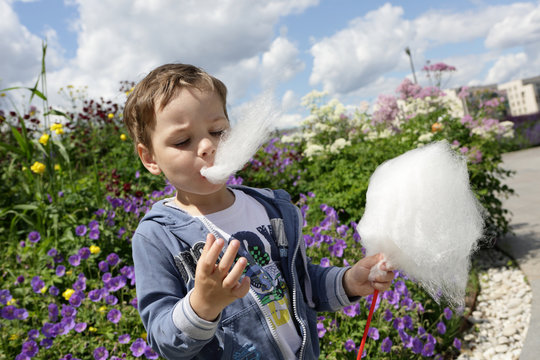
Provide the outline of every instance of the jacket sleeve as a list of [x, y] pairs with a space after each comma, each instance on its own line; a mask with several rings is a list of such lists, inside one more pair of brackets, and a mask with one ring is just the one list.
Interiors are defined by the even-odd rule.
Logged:
[[348, 298], [344, 289], [342, 281], [344, 273], [349, 268], [333, 267], [323, 267], [309, 262], [308, 267], [308, 271], [311, 281], [311, 285], [313, 289], [313, 302], [315, 306], [314, 309], [317, 311], [337, 311], [358, 301], [361, 297]]
[[300, 210], [297, 210], [299, 225], [298, 223], [299, 235], [297, 239], [299, 247], [299, 252], [304, 264], [304, 270], [308, 278], [304, 281], [305, 293], [308, 305], [317, 311], [337, 311], [358, 301], [361, 297], [348, 297], [343, 286], [343, 276], [350, 267], [338, 267], [334, 266], [326, 267], [311, 263], [311, 259], [307, 256], [305, 242], [302, 235], [302, 228], [303, 218]]
[[[190, 359], [196, 356], [214, 337], [220, 320], [219, 318], [214, 322], [209, 322], [199, 318], [191, 308], [189, 301], [189, 294], [179, 272], [176, 268], [169, 250], [157, 236], [153, 239], [136, 232], [132, 241], [132, 249], [134, 262], [139, 313], [148, 335], [147, 339], [151, 347], [163, 357], [169, 359]], [[165, 233], [159, 235], [165, 237]]]

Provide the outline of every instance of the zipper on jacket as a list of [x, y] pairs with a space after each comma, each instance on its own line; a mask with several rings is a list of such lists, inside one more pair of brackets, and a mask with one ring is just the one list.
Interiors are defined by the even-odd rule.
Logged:
[[[274, 339], [283, 357], [285, 353], [281, 343], [278, 337], [276, 328], [270, 319], [271, 317], [267, 310], [262, 304], [260, 300], [254, 290], [250, 286], [249, 292], [255, 301], [265, 318], [267, 324]], [[225, 238], [218, 231], [213, 223], [209, 221], [205, 216], [199, 217], [199, 218], [210, 232], [217, 238]], [[256, 263], [251, 256], [250, 260], [248, 257], [248, 267], [251, 260], [253, 265], [256, 265]], [[222, 249], [223, 252], [226, 248]]]
[[269, 328], [273, 338], [277, 344], [282, 355], [283, 357], [285, 353], [283, 349], [282, 345], [278, 337], [276, 327], [275, 329], [274, 325], [270, 319], [272, 315], [268, 313], [267, 310], [262, 304], [260, 300], [254, 290], [250, 288], [249, 292], [250, 294], [254, 299], [260, 310], [263, 314], [265, 318], [267, 324]]
[[[300, 318], [298, 314], [297, 304], [297, 300], [296, 279], [294, 275], [295, 261], [296, 260], [298, 251], [300, 247], [300, 240], [304, 239], [300, 239], [301, 229], [302, 225], [300, 221], [301, 217], [299, 217], [298, 220], [299, 227], [298, 230], [298, 239], [296, 247], [293, 256], [291, 266], [291, 275], [293, 282], [293, 292], [292, 296], [293, 304], [293, 311], [295, 318], [301, 327], [302, 333], [302, 344], [300, 350], [300, 354], [299, 359], [303, 359], [305, 346], [307, 342], [307, 330], [304, 323]], [[299, 208], [295, 207], [298, 217]]]

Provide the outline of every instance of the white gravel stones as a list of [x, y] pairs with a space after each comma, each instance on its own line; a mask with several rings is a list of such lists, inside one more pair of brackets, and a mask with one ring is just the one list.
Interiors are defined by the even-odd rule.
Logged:
[[528, 328], [531, 312], [532, 291], [522, 272], [518, 267], [510, 265], [511, 259], [499, 251], [492, 249], [486, 249], [479, 252], [475, 258], [480, 269], [479, 276], [480, 288], [475, 308], [468, 320], [474, 325], [464, 335], [461, 354], [457, 359], [461, 360], [502, 360], [519, 359]]

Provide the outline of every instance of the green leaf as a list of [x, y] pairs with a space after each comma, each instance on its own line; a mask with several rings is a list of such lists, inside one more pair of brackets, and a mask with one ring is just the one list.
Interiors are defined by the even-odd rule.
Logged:
[[37, 210], [38, 208], [38, 206], [34, 204], [19, 204], [21, 205], [17, 205], [13, 206], [13, 209], [20, 210]]
[[16, 140], [19, 145], [19, 146], [22, 151], [22, 153], [26, 155], [29, 161], [31, 156], [31, 152], [30, 149], [28, 145], [28, 139], [25, 138], [15, 127], [11, 126], [12, 133]]
[[39, 141], [34, 139], [32, 142], [40, 152], [44, 154], [45, 157], [48, 157], [49, 155], [41, 143], [39, 143]]
[[4, 148], [10, 152], [15, 153], [20, 155], [24, 155], [24, 153], [21, 149], [14, 146], [6, 143], [0, 142], [0, 147]]
[[70, 164], [70, 161], [69, 156], [63, 144], [59, 141], [53, 141], [56, 146], [57, 146], [60, 153], [62, 157], [67, 164]]
[[32, 99], [34, 95], [44, 100], [47, 100], [47, 97], [40, 91], [35, 88], [25, 87], [18, 86], [14, 87], [7, 88], [0, 90], [0, 92], [4, 92], [13, 90], [17, 90], [24, 89], [29, 90], [32, 94], [30, 100]]
[[65, 113], [61, 111], [55, 109], [51, 109], [51, 110], [45, 113], [44, 112], [44, 116], [51, 115], [55, 115], [64, 117], [68, 119], [70, 119], [68, 115]]

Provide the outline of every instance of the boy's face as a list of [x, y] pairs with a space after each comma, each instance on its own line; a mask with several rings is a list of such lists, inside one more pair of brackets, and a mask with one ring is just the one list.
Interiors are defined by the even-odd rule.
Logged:
[[224, 185], [211, 183], [199, 173], [203, 166], [209, 167], [213, 165], [216, 149], [222, 133], [229, 128], [229, 123], [224, 112], [222, 101], [217, 93], [213, 91], [201, 91], [195, 88], [181, 88], [176, 96], [160, 111], [156, 108], [156, 124], [151, 136], [153, 150], [149, 151], [144, 145], [138, 144], [138, 153], [145, 167], [153, 174], [159, 175], [162, 171], [171, 184], [176, 188], [180, 195], [192, 196], [211, 194], [221, 189]]

